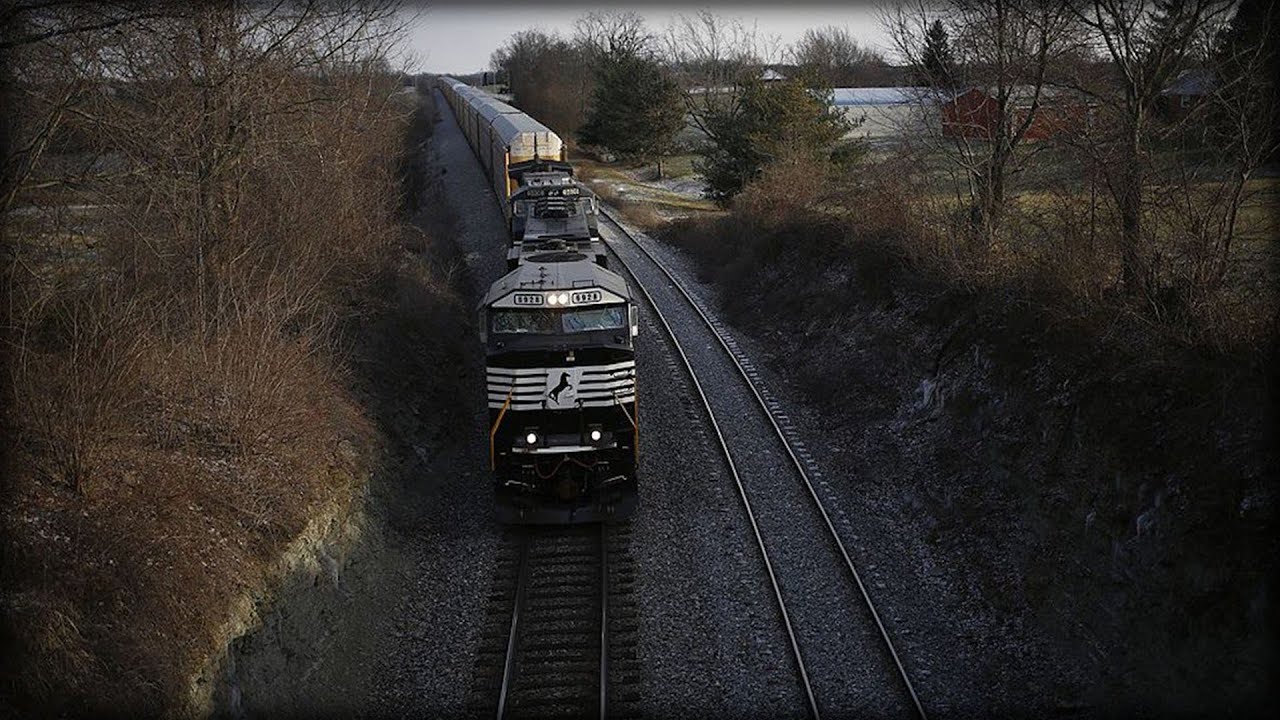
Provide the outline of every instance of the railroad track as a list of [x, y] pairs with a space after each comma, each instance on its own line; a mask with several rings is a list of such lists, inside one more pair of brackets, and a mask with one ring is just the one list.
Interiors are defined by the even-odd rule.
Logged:
[[637, 682], [634, 651], [636, 615], [632, 595], [634, 573], [629, 554], [629, 526], [601, 524], [569, 527], [530, 527], [513, 532], [499, 564], [498, 580], [491, 597], [489, 627], [481, 647], [473, 696], [474, 716], [503, 718], [554, 717], [635, 717], [638, 698], [628, 687]]
[[[814, 481], [826, 485], [781, 407], [758, 382], [756, 371], [718, 321], [710, 316], [667, 267], [607, 212], [601, 213], [622, 244], [606, 243], [624, 271], [631, 276], [669, 338], [693, 384], [724, 457], [755, 537], [790, 647], [809, 714], [818, 719], [823, 713], [927, 716], [917, 692], [859, 572], [852, 560]], [[676, 315], [686, 338], [683, 344], [667, 314]], [[712, 398], [703, 383], [704, 376], [716, 382]], [[702, 372], [696, 371], [689, 354], [696, 355]], [[666, 302], [665, 314], [650, 288]]]

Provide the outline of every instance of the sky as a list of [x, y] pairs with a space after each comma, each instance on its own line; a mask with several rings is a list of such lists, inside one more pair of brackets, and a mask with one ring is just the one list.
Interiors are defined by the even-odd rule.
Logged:
[[556, 32], [565, 37], [572, 36], [574, 19], [591, 10], [634, 11], [642, 15], [651, 29], [661, 33], [675, 14], [689, 14], [705, 8], [722, 17], [738, 19], [749, 26], [754, 22], [761, 33], [775, 35], [784, 46], [798, 40], [806, 29], [826, 25], [844, 26], [862, 46], [874, 47], [889, 55], [888, 39], [876, 19], [876, 7], [868, 2], [730, 2], [716, 2], [704, 5], [657, 3], [600, 3], [574, 2], [513, 4], [491, 0], [437, 0], [409, 6], [406, 12], [413, 16], [408, 61], [410, 72], [443, 72], [463, 74], [488, 69], [490, 54], [516, 31], [535, 28]]

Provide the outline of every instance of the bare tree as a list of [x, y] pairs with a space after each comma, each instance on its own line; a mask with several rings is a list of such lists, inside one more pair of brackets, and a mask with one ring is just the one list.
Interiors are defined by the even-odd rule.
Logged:
[[[394, 82], [385, 58], [399, 32], [395, 3], [377, 0], [336, 5], [216, 6], [194, 9], [184, 3], [155, 4], [129, 21], [61, 31], [46, 22], [41, 38], [11, 49], [9, 67], [27, 101], [17, 123], [26, 138], [16, 155], [19, 172], [7, 176], [3, 205], [23, 205], [32, 221], [10, 233], [11, 214], [4, 215], [9, 284], [13, 299], [5, 327], [17, 355], [11, 382], [19, 397], [38, 404], [45, 394], [39, 368], [64, 367], [61, 353], [30, 348], [25, 333], [51, 310], [42, 294], [58, 293], [45, 277], [24, 265], [22, 244], [52, 231], [42, 218], [67, 213], [68, 197], [94, 204], [93, 227], [111, 276], [127, 277], [129, 292], [100, 309], [105, 297], [89, 293], [63, 313], [69, 317], [104, 317], [69, 329], [69, 347], [93, 347], [93, 328], [123, 326], [119, 312], [131, 312], [130, 323], [146, 318], [152, 332], [167, 328], [205, 340], [226, 336], [228, 324], [260, 311], [268, 313], [276, 330], [313, 323], [325, 284], [368, 262], [357, 258], [364, 244], [351, 226], [374, 221], [367, 211], [383, 201], [370, 197], [340, 197], [335, 184], [320, 207], [284, 195], [282, 185], [301, 190], [331, 174], [306, 164], [314, 158], [357, 160], [369, 149], [356, 146], [357, 138], [380, 148], [359, 126], [384, 128], [396, 111], [387, 106], [388, 84]], [[76, 399], [104, 395], [78, 392], [59, 397], [81, 409], [49, 417], [107, 418], [113, 415]], [[323, 241], [349, 231], [345, 246], [327, 247]], [[79, 460], [65, 474], [76, 478], [85, 472]], [[350, 134], [323, 137], [337, 124]], [[101, 276], [82, 279], [91, 288]], [[130, 354], [132, 346], [109, 345]], [[319, 140], [325, 155], [314, 155]]]
[[491, 54], [490, 64], [493, 69], [506, 74], [511, 92], [519, 102], [522, 94], [527, 95], [533, 91], [533, 73], [538, 60], [545, 55], [559, 39], [553, 35], [538, 29], [521, 30], [510, 36], [505, 43]]
[[1075, 19], [1087, 30], [1094, 45], [1110, 62], [1115, 82], [1081, 79], [1078, 84], [1096, 99], [1100, 113], [1091, 145], [1120, 218], [1122, 281], [1126, 290], [1153, 296], [1156, 282], [1154, 261], [1145, 251], [1143, 219], [1146, 202], [1146, 185], [1151, 166], [1151, 143], [1160, 130], [1154, 123], [1160, 93], [1195, 51], [1196, 41], [1229, 12], [1233, 4], [1228, 0], [1195, 0], [1151, 3], [1140, 0], [1098, 0], [1080, 5], [1071, 5]]
[[1162, 93], [1152, 125], [1152, 146], [1146, 179], [1147, 188], [1159, 187], [1144, 201], [1143, 259], [1149, 264], [1144, 282], [1144, 302], [1154, 316], [1186, 331], [1201, 332], [1196, 323], [1216, 326], [1235, 301], [1224, 292], [1229, 275], [1240, 263], [1233, 253], [1241, 219], [1241, 209], [1258, 190], [1250, 182], [1259, 168], [1277, 151], [1274, 30], [1277, 18], [1273, 3], [1240, 3], [1231, 19], [1206, 25], [1176, 83], [1184, 92], [1192, 88], [1202, 93], [1198, 102], [1182, 94], [1178, 103], [1166, 102], [1176, 96]]
[[594, 80], [587, 48], [580, 43], [567, 40], [555, 34], [535, 29], [516, 32], [491, 57], [491, 65], [496, 70], [506, 73], [514, 102], [522, 109], [550, 127], [567, 140], [573, 138], [584, 119]]
[[682, 88], [686, 107], [695, 126], [707, 136], [711, 135], [709, 120], [741, 103], [748, 83], [758, 78], [767, 58], [776, 48], [776, 40], [761, 35], [755, 26], [749, 28], [736, 19], [726, 19], [704, 10], [692, 15], [680, 15], [675, 18], [663, 39], [666, 58]]
[[[163, 11], [136, 3], [118, 2], [86, 3], [67, 0], [22, 0], [0, 3], [0, 104], [5, 110], [0, 116], [0, 219], [5, 217], [54, 138], [61, 132], [67, 120], [85, 98], [95, 70], [93, 64], [101, 48], [103, 34], [110, 30], [125, 30], [130, 26], [161, 16]], [[43, 188], [60, 183], [58, 179], [44, 178], [39, 186]]]
[[1232, 19], [1214, 35], [1218, 45], [1210, 53], [1212, 59], [1209, 65], [1219, 81], [1210, 100], [1209, 140], [1223, 149], [1230, 162], [1230, 169], [1217, 191], [1224, 200], [1224, 209], [1217, 221], [1216, 236], [1209, 253], [1209, 265], [1204, 272], [1206, 284], [1218, 285], [1228, 272], [1230, 255], [1248, 182], [1263, 164], [1275, 159], [1280, 145], [1280, 135], [1277, 131], [1278, 112], [1275, 73], [1280, 53], [1275, 36], [1280, 26], [1280, 12], [1274, 3], [1241, 3]]
[[592, 61], [608, 55], [634, 57], [647, 56], [655, 51], [655, 37], [648, 31], [643, 18], [637, 13], [630, 11], [592, 11], [578, 18], [574, 24], [576, 43], [585, 50]]
[[[1038, 2], [1034, 0], [953, 0], [936, 7], [919, 3], [894, 7], [881, 16], [898, 53], [930, 87], [920, 95], [921, 112], [938, 116], [959, 88], [975, 88], [990, 99], [991, 110], [970, 124], [946, 127], [937, 122], [920, 125], [936, 129], [935, 145], [947, 149], [947, 156], [961, 168], [966, 179], [972, 224], [988, 242], [997, 238], [1005, 208], [1009, 175], [1014, 171], [1018, 152], [1046, 103], [1046, 92], [1057, 61], [1073, 52], [1078, 43], [1073, 34], [1072, 17], [1066, 2]], [[944, 78], [928, 70], [925, 56], [930, 31], [940, 19], [952, 31], [951, 48], [956, 62]]]
[[[352, 324], [371, 308], [373, 278], [394, 267], [400, 236], [396, 213], [407, 110], [391, 61], [399, 19], [394, 2], [132, 3], [28, 1], [15, 27], [12, 2], [1, 5], [6, 91], [2, 109], [16, 153], [6, 171], [0, 237], [0, 357], [0, 422], [4, 427], [2, 472], [16, 502], [2, 511], [5, 527], [33, 507], [58, 507], [66, 542], [53, 549], [24, 528], [12, 548], [46, 547], [35, 566], [6, 563], [0, 573], [0, 603], [6, 606], [5, 698], [34, 713], [78, 714], [109, 706], [141, 715], [207, 714], [190, 681], [206, 658], [218, 658], [228, 599], [216, 591], [242, 578], [254, 582], [317, 506], [342, 503], [351, 490], [331, 473], [325, 450], [365, 424], [346, 384], [340, 325]], [[44, 607], [76, 620], [63, 642], [48, 643]], [[227, 544], [182, 533], [192, 517], [236, 538]], [[129, 595], [128, 607], [97, 602], [121, 588]], [[142, 558], [161, 546], [169, 560], [163, 565]], [[116, 558], [110, 570], [101, 559], [104, 547]], [[161, 639], [138, 623], [167, 628]]]
[[148, 18], [162, 16], [173, 9], [156, 10], [151, 3], [131, 2], [124, 0], [89, 2], [81, 0], [6, 0], [0, 6], [0, 53], [36, 43], [44, 43], [68, 36], [86, 36], [94, 32], [120, 27]]
[[862, 84], [865, 78], [874, 74], [868, 71], [868, 67], [879, 67], [885, 64], [883, 57], [877, 51], [861, 47], [846, 27], [827, 26], [808, 29], [790, 50], [792, 62], [810, 72], [827, 87], [849, 86]]

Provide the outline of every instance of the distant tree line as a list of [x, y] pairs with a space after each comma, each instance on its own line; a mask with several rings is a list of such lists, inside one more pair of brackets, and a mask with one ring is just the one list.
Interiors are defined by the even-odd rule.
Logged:
[[[726, 204], [777, 159], [806, 157], [838, 168], [861, 156], [861, 147], [843, 140], [851, 127], [824, 102], [831, 87], [892, 83], [918, 86], [921, 111], [932, 117], [967, 88], [978, 88], [988, 100], [985, 137], [940, 132], [939, 123], [911, 142], [928, 145], [951, 162], [967, 198], [964, 235], [987, 247], [1013, 241], [1007, 221], [1013, 184], [1058, 147], [1080, 167], [1075, 181], [1089, 187], [1089, 233], [1095, 233], [1101, 218], [1115, 217], [1122, 258], [1121, 285], [1172, 312], [1223, 281], [1249, 179], [1276, 151], [1274, 4], [1263, 0], [1054, 0], [950, 0], [934, 5], [897, 5], [881, 14], [900, 65], [891, 67], [878, 52], [862, 47], [846, 29], [814, 28], [784, 52], [755, 30], [706, 12], [678, 16], [664, 34], [654, 37], [634, 13], [591, 13], [579, 21], [571, 40], [536, 31], [515, 34], [493, 57], [493, 65], [508, 77], [515, 102], [581, 145], [598, 147], [620, 157], [653, 163], [687, 143], [696, 152], [712, 198]], [[1209, 77], [1204, 102], [1174, 119], [1166, 110], [1164, 90], [1186, 71]], [[1040, 124], [1061, 121], [1066, 97], [1079, 106], [1076, 130], [1040, 143]], [[1186, 227], [1176, 253], [1159, 248], [1155, 239], [1170, 224]], [[1170, 295], [1157, 278], [1172, 273], [1189, 277], [1184, 284], [1198, 289]], [[1184, 203], [1151, 193], [1153, 187], [1176, 188]], [[785, 79], [763, 80], [765, 69], [781, 71]], [[1178, 220], [1154, 220], [1156, 210]], [[767, 63], [766, 58], [785, 58], [785, 65]]]
[[844, 83], [886, 81], [893, 71], [876, 52], [861, 48], [846, 29], [831, 27], [812, 30], [787, 52], [784, 79], [766, 82], [762, 77], [767, 40], [739, 23], [726, 22], [708, 12], [686, 17], [660, 38], [649, 32], [640, 16], [626, 12], [592, 12], [579, 19], [570, 40], [537, 30], [515, 33], [491, 58], [492, 67], [506, 78], [515, 103], [579, 145], [597, 148], [622, 158], [656, 163], [661, 177], [663, 158], [680, 150], [680, 136], [702, 136], [691, 143], [709, 185], [708, 197], [727, 203], [770, 162], [782, 156], [805, 155], [843, 163], [858, 155], [841, 140], [851, 125], [828, 105], [830, 87]]

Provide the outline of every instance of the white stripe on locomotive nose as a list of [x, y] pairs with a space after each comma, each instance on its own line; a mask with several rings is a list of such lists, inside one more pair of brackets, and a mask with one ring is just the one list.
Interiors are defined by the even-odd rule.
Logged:
[[[559, 408], [571, 410], [579, 407], [586, 408], [607, 407], [634, 402], [635, 396], [633, 391], [628, 391], [628, 393], [605, 399], [583, 399], [580, 405], [576, 404], [569, 408]], [[542, 399], [518, 402], [513, 400], [508, 407], [508, 411], [544, 410]], [[501, 409], [506, 401], [505, 397], [500, 400], [489, 399], [488, 408], [496, 410]]]
[[[486, 366], [487, 372], [508, 375], [523, 376], [544, 373], [549, 369], [563, 369], [559, 366], [551, 367], [513, 368]], [[602, 372], [608, 372], [635, 368], [635, 360], [627, 360], [614, 363], [601, 365], [577, 365], [573, 367], [580, 367], [585, 372], [597, 373]]]
[[[565, 367], [501, 368], [487, 366], [487, 404], [490, 409], [499, 409], [510, 400], [509, 411], [543, 410], [545, 379], [549, 374], [565, 370]], [[606, 407], [635, 402], [635, 360], [627, 360], [605, 365], [571, 366], [581, 371], [578, 387], [578, 408]]]

